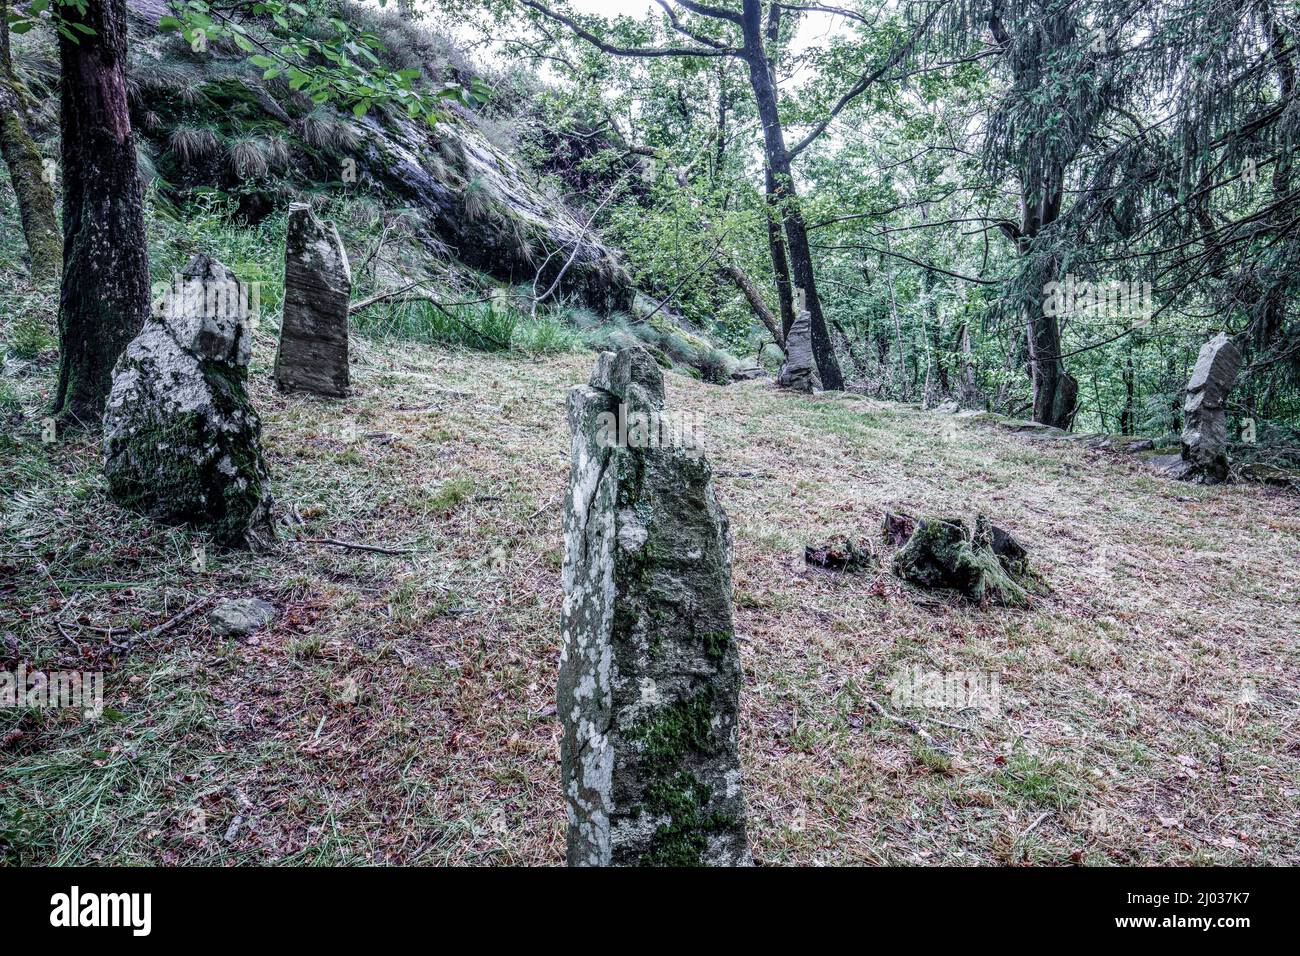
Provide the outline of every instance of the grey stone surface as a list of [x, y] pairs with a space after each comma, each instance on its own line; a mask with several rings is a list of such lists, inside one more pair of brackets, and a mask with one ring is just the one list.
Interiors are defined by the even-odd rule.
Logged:
[[260, 599], [252, 598], [227, 601], [215, 607], [209, 614], [209, 624], [213, 634], [225, 637], [241, 637], [254, 633], [269, 624], [275, 618], [275, 607]]
[[284, 311], [279, 348], [275, 365], [276, 388], [284, 392], [302, 391], [324, 397], [342, 397], [347, 395], [350, 383], [348, 363], [348, 319], [352, 280], [348, 258], [334, 224], [320, 221], [304, 203], [290, 206], [286, 243]]
[[749, 860], [738, 748], [738, 706], [742, 677], [731, 611], [731, 550], [728, 520], [715, 495], [708, 460], [675, 447], [644, 448], [607, 447], [598, 438], [601, 419], [626, 402], [630, 413], [655, 412], [663, 406], [663, 375], [648, 354], [636, 348], [600, 356], [590, 385], [571, 390], [568, 407], [572, 438], [572, 468], [565, 517], [563, 640], [557, 708], [563, 726], [562, 781], [569, 812], [568, 855], [569, 865], [748, 865]]
[[812, 349], [811, 324], [811, 315], [807, 310], [800, 312], [792, 325], [786, 340], [786, 358], [778, 377], [778, 386], [810, 394], [822, 387]]
[[1186, 466], [1183, 477], [1197, 477], [1204, 481], [1219, 482], [1227, 479], [1229, 466], [1226, 403], [1240, 369], [1242, 358], [1239, 348], [1222, 332], [1203, 347], [1188, 384], [1185, 406], [1185, 425], [1182, 437], [1181, 457]]
[[242, 547], [262, 543], [272, 536], [269, 478], [261, 447], [261, 422], [247, 395], [246, 382], [251, 340], [248, 316], [239, 303], [248, 301], [246, 292], [229, 269], [204, 255], [193, 259], [118, 362], [104, 419], [105, 470], [112, 496], [123, 506], [170, 524], [189, 524], [210, 532], [218, 545]]

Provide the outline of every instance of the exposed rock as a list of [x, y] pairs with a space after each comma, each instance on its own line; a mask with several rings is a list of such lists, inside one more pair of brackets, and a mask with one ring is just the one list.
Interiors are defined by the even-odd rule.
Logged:
[[1052, 438], [1059, 438], [1069, 435], [1065, 430], [1058, 427], [1032, 421], [1005, 419], [998, 422], [999, 426], [1009, 431], [1037, 437]]
[[572, 436], [572, 467], [565, 519], [563, 643], [557, 705], [562, 724], [562, 780], [569, 811], [568, 856], [569, 865], [744, 865], [749, 863], [738, 749], [738, 704], [742, 678], [731, 612], [731, 550], [728, 521], [714, 493], [709, 462], [695, 451], [674, 447], [612, 447], [601, 437], [607, 417], [626, 405], [628, 415], [662, 413], [663, 373], [643, 349], [626, 349], [599, 357], [590, 385], [571, 390], [568, 409]]
[[798, 316], [792, 325], [786, 340], [786, 358], [777, 380], [779, 386], [793, 390], [810, 394], [822, 388], [812, 348], [811, 314], [805, 309]]
[[1203, 347], [1187, 387], [1185, 407], [1185, 427], [1182, 437], [1181, 458], [1191, 469], [1184, 469], [1184, 477], [1196, 477], [1212, 484], [1227, 479], [1229, 466], [1226, 403], [1239, 371], [1242, 359], [1240, 351], [1223, 332]]
[[1280, 466], [1261, 462], [1240, 465], [1236, 471], [1241, 480], [1278, 486], [1300, 491], [1300, 469]]
[[897, 514], [886, 512], [883, 517], [882, 532], [883, 536], [897, 547], [903, 546], [911, 537], [915, 531], [916, 525], [915, 519], [905, 514]]
[[1154, 455], [1150, 460], [1151, 466], [1158, 471], [1178, 480], [1190, 480], [1196, 478], [1196, 466], [1185, 460], [1181, 453]]
[[[632, 279], [618, 254], [610, 248], [562, 200], [535, 185], [537, 177], [484, 136], [470, 116], [456, 109], [430, 133], [424, 125], [398, 116], [381, 117], [374, 112], [362, 119], [362, 171], [423, 215], [432, 243], [455, 254], [458, 260], [508, 283], [533, 282], [540, 268], [539, 287], [545, 289], [558, 279], [557, 293], [602, 315], [632, 311], [634, 292]], [[487, 204], [488, 214], [472, 211]]]
[[275, 607], [260, 599], [252, 598], [224, 602], [213, 609], [209, 616], [210, 627], [213, 634], [224, 637], [242, 637], [256, 632], [271, 622], [275, 615]]
[[954, 590], [975, 603], [987, 601], [1010, 606], [1025, 606], [1028, 602], [1027, 582], [1029, 571], [1027, 552], [1011, 535], [979, 516], [973, 532], [963, 519], [920, 519], [910, 541], [894, 556], [893, 569], [898, 576], [922, 588]]
[[303, 391], [325, 397], [346, 397], [349, 387], [348, 348], [348, 318], [352, 279], [347, 255], [334, 224], [320, 221], [306, 204], [295, 203], [290, 207], [286, 242], [284, 308], [280, 342], [275, 364], [275, 382], [281, 392]]
[[210, 531], [218, 545], [242, 547], [257, 544], [273, 536], [268, 474], [261, 447], [261, 423], [247, 396], [246, 383], [251, 344], [247, 288], [223, 265], [205, 256], [194, 257], [119, 361], [105, 415], [105, 468], [111, 495], [124, 506], [166, 523], [189, 524]]
[[961, 411], [960, 405], [954, 400], [947, 400], [935, 406], [932, 410], [938, 413], [943, 414], [955, 415]]
[[766, 379], [771, 377], [769, 372], [765, 368], [756, 367], [744, 367], [738, 368], [731, 372], [730, 376], [732, 381], [736, 382]]
[[856, 543], [846, 538], [841, 545], [809, 546], [805, 548], [805, 562], [810, 566], [825, 570], [846, 573], [863, 573], [873, 570], [879, 563], [868, 542]]

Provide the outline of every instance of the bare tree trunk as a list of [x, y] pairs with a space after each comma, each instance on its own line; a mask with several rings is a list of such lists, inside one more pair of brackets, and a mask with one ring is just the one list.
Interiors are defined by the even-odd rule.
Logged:
[[[1067, 430], [1071, 427], [1077, 408], [1079, 387], [1077, 380], [1066, 371], [1062, 358], [1060, 327], [1056, 316], [1048, 314], [1044, 307], [1042, 296], [1035, 296], [1024, 304], [1029, 363], [1033, 392], [1033, 421]], [[1054, 269], [1043, 274], [1037, 288], [1044, 287]]]
[[766, 170], [766, 187], [768, 207], [767, 216], [767, 227], [769, 248], [772, 262], [781, 317], [782, 341], [788, 335], [795, 318], [793, 303], [793, 294], [788, 260], [779, 209], [779, 198], [776, 193], [775, 181], [769, 166]]
[[966, 405], [973, 403], [978, 395], [970, 333], [969, 321], [963, 323], [960, 334], [961, 372], [961, 404]]
[[794, 283], [804, 293], [804, 304], [811, 316], [812, 346], [823, 387], [829, 390], [843, 389], [843, 377], [834, 353], [817, 290], [807, 229], [801, 214], [779, 114], [776, 93], [763, 40], [763, 18], [760, 0], [744, 0], [742, 20], [744, 43], [742, 55], [749, 69], [750, 79], [763, 128], [767, 163], [773, 175], [782, 209]]
[[61, 267], [62, 245], [54, 207], [54, 192], [41, 155], [26, 126], [23, 96], [12, 69], [8, 20], [8, 0], [0, 0], [0, 151], [7, 167], [16, 198], [23, 230], [29, 253], [31, 279], [40, 281], [56, 277]]
[[60, 372], [54, 412], [64, 423], [86, 427], [98, 423], [108, 396], [113, 365], [142, 326], [149, 309], [149, 268], [142, 193], [128, 108], [124, 73], [127, 39], [125, 0], [89, 0], [84, 16], [68, 5], [60, 9], [69, 22], [82, 22], [93, 31], [74, 41], [60, 35], [64, 227], [64, 272], [60, 302]]

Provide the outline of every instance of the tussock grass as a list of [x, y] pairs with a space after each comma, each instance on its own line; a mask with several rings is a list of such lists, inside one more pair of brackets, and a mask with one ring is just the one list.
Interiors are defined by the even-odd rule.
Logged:
[[[735, 541], [736, 622], [745, 673], [741, 737], [755, 856], [765, 864], [1299, 863], [1293, 829], [1300, 783], [1296, 696], [1300, 681], [1300, 502], [1269, 487], [1190, 488], [1150, 477], [1133, 458], [1040, 442], [900, 406], [836, 396], [796, 398], [756, 382], [722, 389], [670, 373], [668, 405], [701, 418]], [[259, 331], [251, 376], [284, 525], [276, 549], [260, 556], [209, 552], [201, 569], [192, 562], [196, 535], [127, 516], [106, 499], [93, 440], [43, 446], [33, 437], [49, 372], [15, 385], [22, 415], [6, 419], [0, 452], [0, 627], [5, 653], [45, 667], [105, 667], [113, 721], [0, 713], [0, 854], [11, 863], [560, 863], [565, 827], [553, 702], [559, 650], [561, 503], [568, 473], [567, 389], [589, 377], [590, 356], [544, 358], [356, 338], [353, 397], [337, 403], [277, 395], [269, 384], [275, 336]], [[913, 590], [885, 572], [847, 578], [807, 570], [801, 547], [837, 534], [874, 536], [884, 509], [928, 516], [984, 513], [1021, 539], [1049, 591], [1024, 610], [975, 607]], [[215, 639], [201, 614], [123, 659], [96, 628], [147, 629], [194, 600], [262, 596], [279, 610], [269, 629], [242, 642]], [[886, 685], [899, 669], [996, 674], [1002, 703], [994, 713], [895, 706]], [[414, 553], [388, 557], [309, 543], [313, 538], [377, 544]], [[871, 700], [928, 731], [929, 740], [872, 709]]]

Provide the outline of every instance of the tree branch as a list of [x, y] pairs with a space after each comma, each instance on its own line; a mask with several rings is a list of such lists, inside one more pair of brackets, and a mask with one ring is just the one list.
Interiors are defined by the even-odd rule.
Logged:
[[609, 43], [587, 29], [570, 16], [555, 12], [536, 0], [519, 0], [523, 5], [534, 10], [549, 19], [567, 27], [579, 37], [609, 55], [640, 58], [687, 57], [711, 57], [736, 55], [741, 51], [728, 47], [664, 47], [660, 48], [630, 47], [621, 47]]
[[949, 0], [943, 0], [934, 6], [907, 41], [892, 52], [885, 62], [875, 69], [867, 72], [839, 99], [824, 118], [816, 124], [810, 132], [788, 150], [788, 156], [793, 159], [814, 142], [837, 116], [851, 103], [909, 55], [942, 9], [946, 6]]

